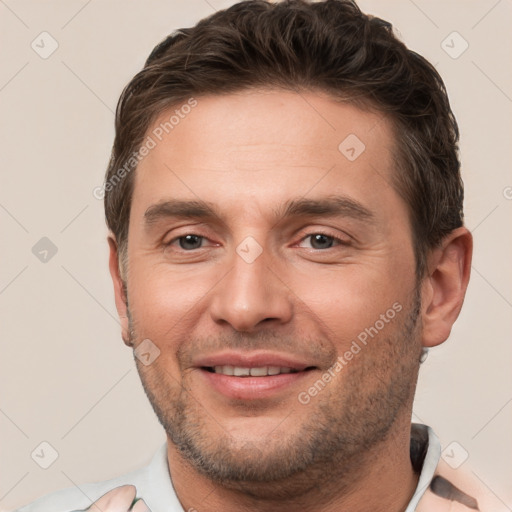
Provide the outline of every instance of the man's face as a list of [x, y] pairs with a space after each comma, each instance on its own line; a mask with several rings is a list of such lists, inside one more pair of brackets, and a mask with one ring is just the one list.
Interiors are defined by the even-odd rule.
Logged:
[[[166, 432], [186, 461], [211, 478], [235, 481], [266, 481], [288, 477], [335, 460], [349, 467], [386, 437], [396, 420], [407, 421], [417, 375], [420, 339], [417, 317], [419, 303], [410, 225], [406, 205], [392, 186], [394, 141], [390, 123], [380, 116], [334, 101], [321, 94], [267, 91], [197, 98], [197, 104], [147, 155], [137, 168], [129, 226], [127, 285], [131, 336], [135, 346], [147, 338], [159, 348], [160, 356], [147, 366], [137, 361], [144, 388]], [[172, 110], [155, 121], [148, 134], [173, 114]]]

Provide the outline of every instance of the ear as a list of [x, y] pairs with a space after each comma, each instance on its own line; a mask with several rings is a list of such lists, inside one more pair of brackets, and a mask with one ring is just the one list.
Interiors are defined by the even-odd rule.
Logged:
[[129, 332], [128, 311], [126, 294], [124, 288], [124, 281], [120, 271], [118, 247], [115, 237], [111, 232], [107, 238], [108, 240], [110, 253], [109, 258], [109, 268], [114, 288], [116, 308], [121, 321], [122, 335], [123, 340], [127, 346], [131, 346]]
[[473, 246], [472, 235], [464, 226], [454, 230], [442, 241], [441, 245], [433, 250], [429, 255], [427, 263], [428, 275], [423, 279], [422, 288], [422, 310], [423, 332], [422, 342], [424, 347], [431, 347], [441, 344], [448, 338], [453, 324], [459, 315], [469, 281]]

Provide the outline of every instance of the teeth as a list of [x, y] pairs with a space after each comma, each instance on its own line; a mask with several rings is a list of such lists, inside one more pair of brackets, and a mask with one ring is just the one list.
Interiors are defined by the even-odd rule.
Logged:
[[233, 366], [225, 365], [227, 366], [219, 367], [215, 367], [217, 368], [221, 368], [221, 372], [217, 372], [216, 370], [216, 373], [222, 373], [225, 375], [230, 375], [230, 376], [234, 375], [234, 368]]
[[250, 371], [250, 375], [253, 376], [259, 377], [268, 375], [268, 370], [266, 367], [262, 367], [260, 368], [251, 368]]
[[228, 365], [216, 366], [213, 369], [215, 373], [231, 376], [241, 377], [250, 376], [261, 377], [270, 375], [287, 374], [295, 371], [288, 367], [284, 367], [270, 366], [249, 368], [247, 367], [239, 367]]

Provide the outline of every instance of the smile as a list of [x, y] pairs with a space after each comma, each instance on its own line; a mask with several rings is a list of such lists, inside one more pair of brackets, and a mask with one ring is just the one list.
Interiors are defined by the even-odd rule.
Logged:
[[228, 365], [220, 365], [222, 366], [207, 367], [206, 370], [217, 374], [239, 377], [262, 377], [293, 373], [297, 373], [298, 370], [288, 367], [271, 366], [253, 367], [244, 367]]

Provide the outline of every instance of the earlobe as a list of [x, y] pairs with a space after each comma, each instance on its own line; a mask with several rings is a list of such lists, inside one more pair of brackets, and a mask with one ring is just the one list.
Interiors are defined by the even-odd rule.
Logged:
[[127, 346], [132, 346], [129, 333], [128, 310], [126, 293], [125, 288], [125, 282], [120, 272], [119, 255], [118, 246], [114, 235], [110, 233], [107, 239], [109, 244], [109, 270], [113, 282], [116, 308], [120, 319], [122, 331], [122, 336], [123, 340]]
[[428, 275], [424, 278], [422, 286], [422, 311], [423, 333], [423, 347], [431, 347], [441, 344], [448, 338], [452, 327], [460, 312], [469, 281], [472, 255], [472, 236], [467, 228], [462, 227], [453, 231], [445, 238], [440, 246], [432, 251], [428, 259]]

